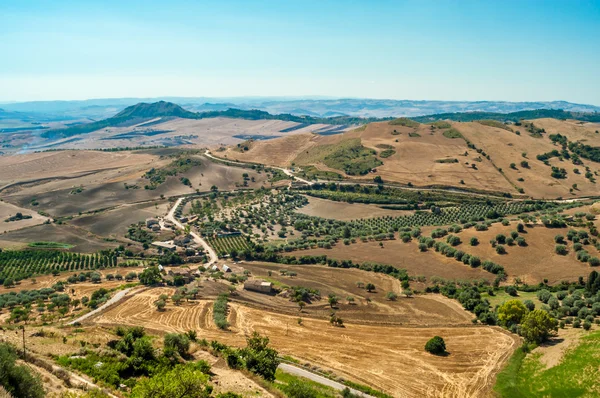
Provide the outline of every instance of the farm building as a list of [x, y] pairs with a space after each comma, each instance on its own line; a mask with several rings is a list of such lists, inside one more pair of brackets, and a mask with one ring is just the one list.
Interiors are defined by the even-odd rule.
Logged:
[[187, 283], [191, 282], [194, 278], [190, 270], [186, 269], [177, 269], [175, 270], [169, 270], [167, 275], [173, 278], [174, 278], [178, 276], [183, 278], [186, 284]]
[[191, 239], [189, 235], [185, 235], [185, 236], [176, 237], [173, 242], [175, 245], [180, 246], [185, 246], [190, 243]]
[[155, 242], [152, 242], [152, 245], [163, 249], [172, 250], [172, 251], [176, 250], [176, 245], [170, 242], [164, 242], [159, 241]]
[[231, 232], [218, 232], [217, 231], [216, 236], [220, 238], [225, 237], [229, 237], [240, 236], [242, 232], [238, 231], [233, 231]]
[[231, 268], [225, 264], [224, 265], [223, 263], [221, 271], [222, 270], [224, 272], [232, 272]]
[[273, 283], [262, 280], [256, 279], [254, 280], [250, 280], [244, 283], [244, 289], [246, 290], [253, 291], [261, 293], [265, 293], [270, 294], [273, 290]]
[[159, 225], [159, 221], [157, 219], [153, 218], [150, 218], [146, 219], [146, 226], [147, 228], [151, 228], [155, 225]]

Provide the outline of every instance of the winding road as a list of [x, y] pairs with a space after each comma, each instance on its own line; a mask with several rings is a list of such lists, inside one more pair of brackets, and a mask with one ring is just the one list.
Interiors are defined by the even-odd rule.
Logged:
[[[294, 174], [291, 170], [284, 168], [277, 167], [273, 166], [267, 166], [267, 167], [278, 170], [298, 181], [299, 181], [308, 185], [312, 185], [315, 183], [296, 176]], [[254, 164], [236, 161], [232, 161], [221, 158], [216, 157], [211, 154], [210, 150], [206, 150], [204, 155], [212, 159], [226, 163], [234, 165], [252, 165]]]
[[[190, 234], [196, 243], [203, 247], [209, 255], [209, 262], [204, 265], [206, 269], [211, 266], [218, 261], [218, 257], [216, 253], [212, 247], [199, 235], [196, 232], [190, 231]], [[174, 205], [168, 213], [166, 219], [173, 223], [176, 227], [182, 230], [186, 230], [185, 229], [184, 225], [176, 219], [174, 215], [176, 210], [184, 199], [184, 197], [180, 197], [182, 198], [178, 198]]]

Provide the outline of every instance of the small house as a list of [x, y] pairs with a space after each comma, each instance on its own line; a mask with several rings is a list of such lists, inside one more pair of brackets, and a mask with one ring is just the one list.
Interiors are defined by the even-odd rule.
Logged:
[[253, 291], [261, 293], [269, 294], [273, 292], [273, 283], [262, 280], [256, 279], [244, 282], [244, 289], [249, 291]]

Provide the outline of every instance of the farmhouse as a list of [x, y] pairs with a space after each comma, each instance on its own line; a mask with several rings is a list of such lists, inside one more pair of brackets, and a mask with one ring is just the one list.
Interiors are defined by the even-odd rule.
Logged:
[[254, 280], [250, 280], [244, 283], [244, 289], [246, 290], [269, 294], [273, 291], [273, 283], [269, 282], [263, 280], [255, 279]]
[[176, 245], [168, 241], [167, 242], [155, 241], [157, 242], [152, 242], [152, 245], [160, 248], [169, 250], [173, 251], [176, 250]]

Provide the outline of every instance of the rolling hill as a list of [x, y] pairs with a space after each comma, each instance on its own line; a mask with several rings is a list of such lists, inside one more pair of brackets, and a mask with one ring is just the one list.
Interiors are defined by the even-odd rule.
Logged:
[[282, 114], [272, 115], [265, 111], [255, 110], [228, 109], [223, 111], [209, 111], [198, 113], [188, 111], [176, 104], [164, 101], [152, 103], [141, 103], [127, 107], [113, 117], [91, 123], [52, 130], [41, 134], [43, 138], [51, 139], [64, 138], [88, 133], [109, 127], [125, 127], [145, 122], [155, 118], [162, 118], [203, 119], [221, 117], [226, 118], [252, 120], [275, 120], [288, 121], [305, 124], [353, 125], [367, 123], [382, 119], [344, 116], [328, 117], [297, 116], [289, 114]]
[[532, 121], [521, 121], [515, 124], [505, 124], [491, 119], [471, 122], [436, 122], [424, 124], [407, 119], [373, 123], [343, 134], [324, 136], [307, 133], [265, 141], [251, 141], [242, 146], [229, 148], [222, 156], [232, 159], [289, 167], [300, 166], [307, 178], [330, 179], [334, 175], [354, 181], [372, 182], [375, 176], [380, 176], [384, 182], [421, 187], [448, 187], [544, 198], [595, 196], [600, 193], [596, 180], [600, 175], [600, 145], [599, 124], [545, 118]]

